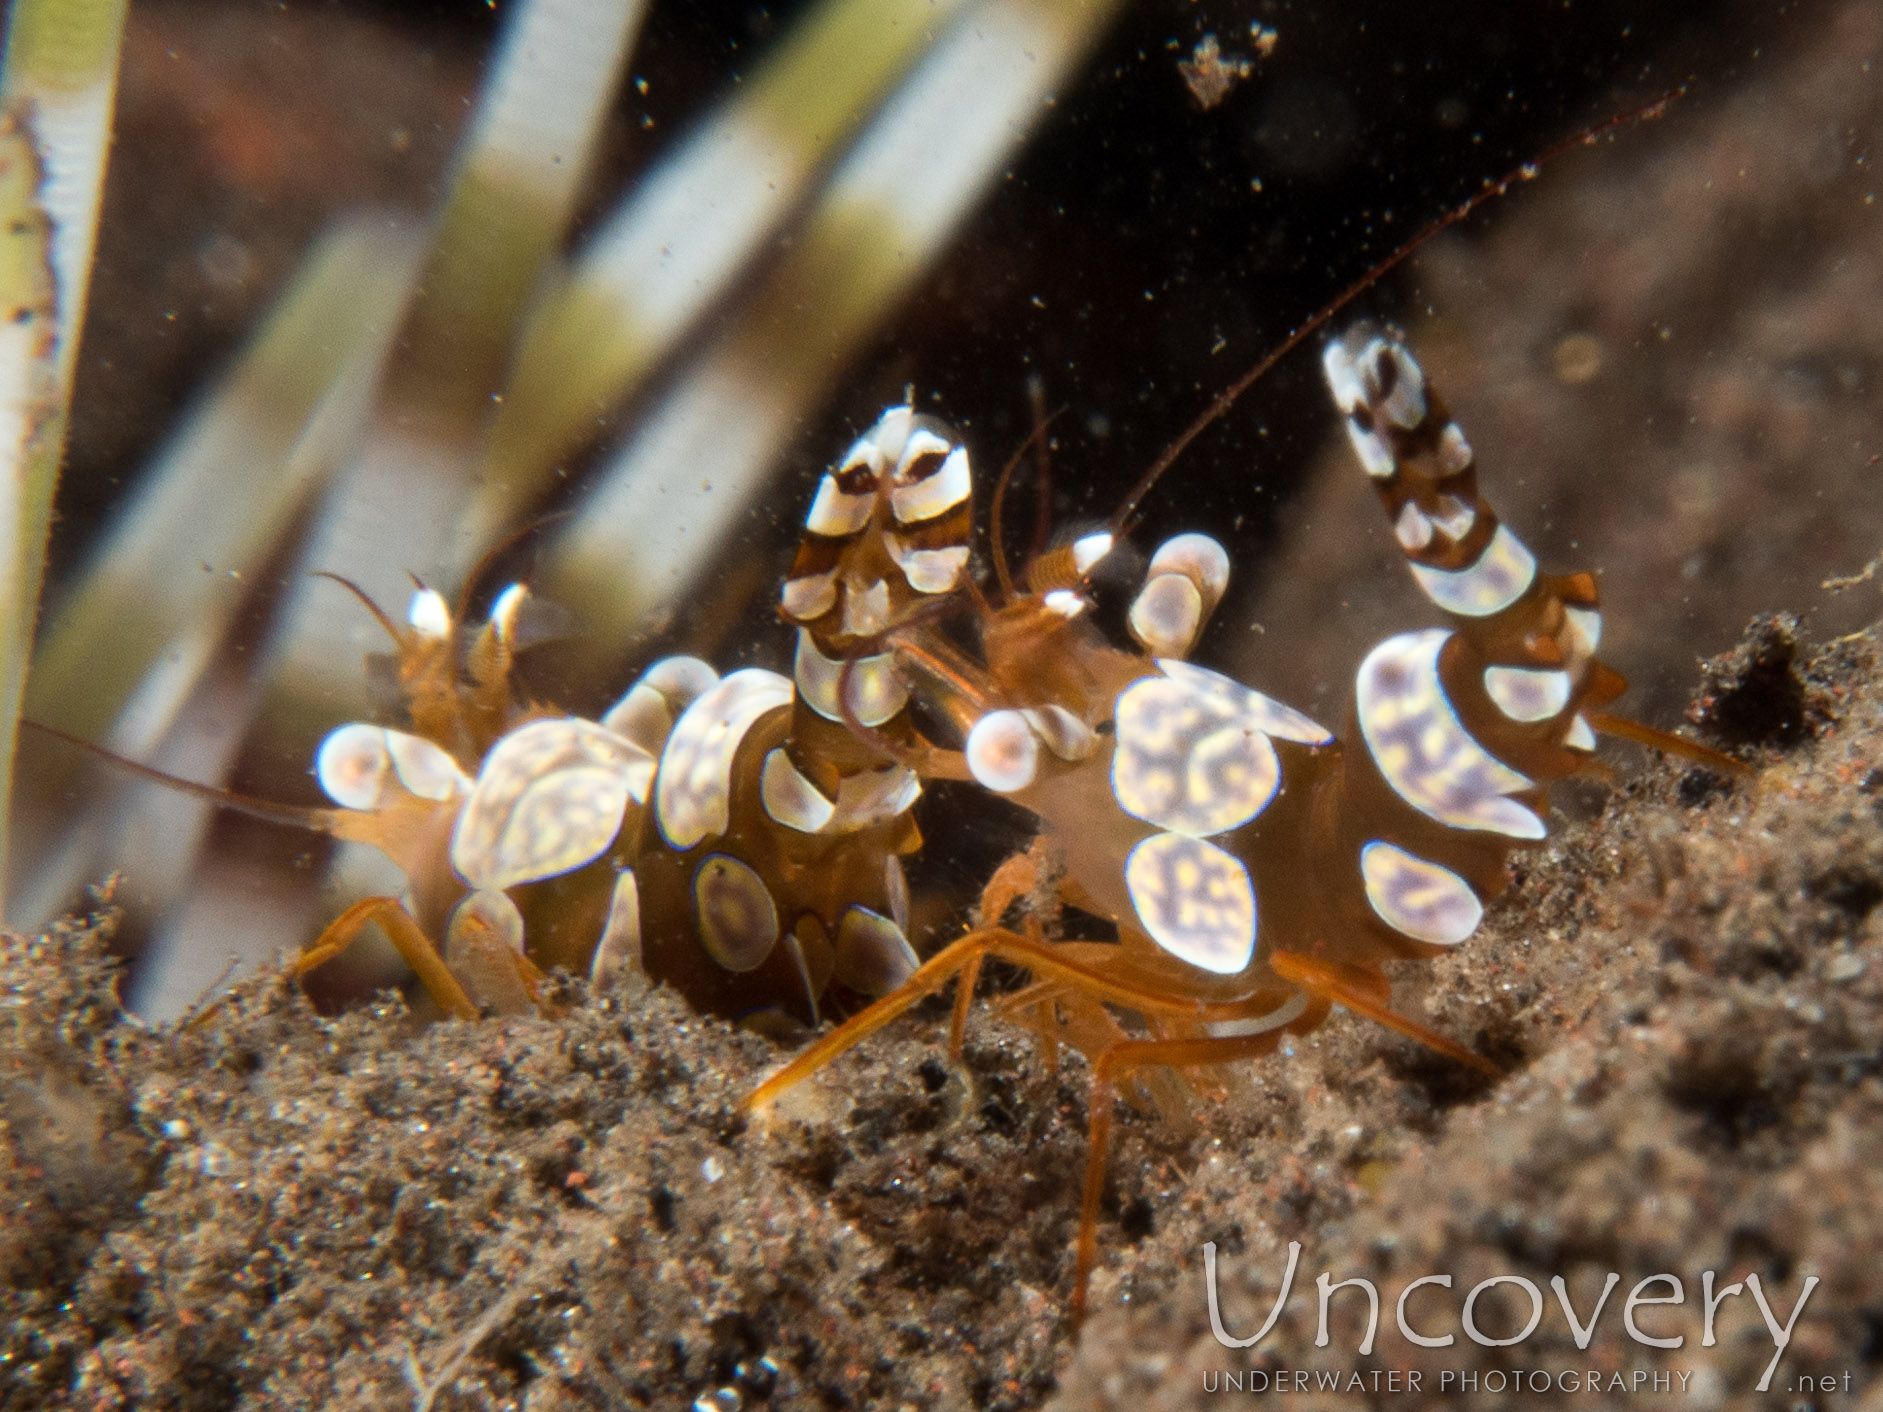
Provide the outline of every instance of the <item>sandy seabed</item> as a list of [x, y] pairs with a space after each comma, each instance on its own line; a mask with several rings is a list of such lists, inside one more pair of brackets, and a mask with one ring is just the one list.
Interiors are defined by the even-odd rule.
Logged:
[[[1838, 1390], [1813, 1405], [1874, 1405], [1883, 1339], [1883, 712], [1875, 631], [1798, 653], [1786, 620], [1766, 620], [1706, 672], [1696, 714], [1761, 765], [1745, 785], [1666, 763], [1626, 774], [1535, 853], [1462, 954], [1401, 969], [1398, 1004], [1509, 1065], [1501, 1082], [1482, 1081], [1380, 1029], [1343, 1017], [1242, 1077], [1187, 1130], [1127, 1110], [1115, 1143], [1092, 1319], [1076, 1339], [1064, 1315], [1084, 1137], [1084, 1066], [1070, 1058], [1053, 1076], [1024, 1034], [981, 1012], [959, 1076], [943, 1062], [944, 1011], [932, 1003], [807, 1083], [760, 1125], [738, 1114], [737, 1101], [785, 1052], [769, 1041], [693, 1015], [667, 993], [583, 998], [562, 1019], [417, 1026], [397, 1002], [327, 1020], [278, 973], [255, 978], [187, 1027], [150, 1029], [121, 1011], [96, 921], [4, 943], [0, 1088], [0, 1405], [25, 1408], [672, 1407], [718, 1392], [723, 1407], [1179, 1407], [1213, 1405], [1232, 1388], [1305, 1406], [1412, 1399], [1421, 1405], [1671, 1400], [1704, 1407], [1798, 1401], [1804, 1377]], [[1532, 1336], [1494, 1348], [1465, 1334], [1461, 1308], [1472, 1286], [1499, 1274], [1529, 1278], [1547, 1302]], [[1719, 1306], [1715, 1346], [1702, 1348], [1701, 1280], [1710, 1269], [1721, 1286], [1756, 1274], [1782, 1324], [1809, 1275], [1818, 1279], [1763, 1396], [1775, 1340], [1746, 1292]], [[1221, 1323], [1244, 1337], [1266, 1316], [1292, 1240], [1303, 1247], [1291, 1300], [1276, 1329], [1253, 1350], [1229, 1351], [1210, 1332], [1201, 1247], [1216, 1244]], [[1360, 1356], [1367, 1301], [1357, 1287], [1335, 1296], [1326, 1347], [1316, 1347], [1316, 1275], [1371, 1280], [1386, 1302], [1377, 1347]], [[1508, 1281], [1475, 1303], [1473, 1328], [1506, 1339], [1528, 1318], [1529, 1297]], [[1609, 1271], [1621, 1281], [1579, 1349], [1548, 1285], [1561, 1274], [1584, 1322]], [[1454, 1278], [1412, 1296], [1410, 1327], [1451, 1346], [1415, 1347], [1392, 1317], [1403, 1286], [1431, 1273]], [[1679, 1279], [1686, 1303], [1623, 1309], [1639, 1281], [1663, 1272]]]
[[[1187, 1128], [1126, 1110], [1115, 1138], [1092, 1320], [1076, 1337], [1064, 1318], [1085, 1139], [1085, 1068], [1073, 1057], [1051, 1073], [1027, 1036], [978, 1011], [962, 1075], [944, 1063], [944, 1011], [928, 1005], [803, 1087], [760, 1127], [736, 1105], [786, 1050], [691, 1012], [667, 993], [570, 999], [565, 1019], [419, 1026], [396, 1001], [328, 1020], [276, 973], [254, 979], [185, 1029], [150, 1029], [122, 1012], [99, 918], [0, 948], [0, 1408], [686, 1407], [1171, 1409], [1225, 1404], [1883, 1406], [1883, 641], [1873, 629], [1791, 655], [1790, 629], [1767, 620], [1698, 683], [1702, 724], [1760, 766], [1738, 786], [1680, 765], [1624, 761], [1614, 784], [1575, 792], [1551, 841], [1517, 858], [1515, 884], [1458, 956], [1400, 970], [1397, 1003], [1508, 1066], [1493, 1084], [1346, 1017], [1241, 1076]], [[1700, 94], [1584, 184], [1533, 208], [1485, 251], [1434, 250], [1421, 278], [1443, 313], [1418, 346], [1473, 432], [1492, 496], [1551, 562], [1602, 565], [1617, 659], [1643, 679], [1627, 705], [1647, 716], [1696, 685], [1662, 668], [1765, 604], [1807, 605], [1824, 573], [1854, 573], [1878, 544], [1875, 445], [1878, 283], [1867, 143], [1878, 128], [1883, 7], [1822, 5], [1761, 82], [1720, 100]], [[1384, 620], [1403, 627], [1409, 592], [1396, 558], [1340, 508], [1366, 491], [1346, 466], [1300, 505], [1304, 531], [1279, 551], [1256, 617], [1323, 625], [1312, 651], [1267, 651], [1263, 687], [1320, 712]], [[1471, 1339], [1462, 1314], [1472, 1288], [1501, 1275], [1530, 1280], [1544, 1305], [1534, 1333], [1503, 1348]], [[1204, 1243], [1216, 1246], [1220, 1323], [1244, 1337], [1266, 1318], [1293, 1241], [1302, 1247], [1288, 1308], [1259, 1346], [1232, 1351], [1211, 1334]], [[1713, 1346], [1703, 1346], [1706, 1272], [1717, 1289], [1757, 1277], [1781, 1325], [1816, 1278], [1763, 1393], [1776, 1342], [1749, 1290], [1719, 1305]], [[1363, 1356], [1364, 1292], [1341, 1290], [1320, 1348], [1315, 1277], [1371, 1280], [1384, 1303], [1376, 1347]], [[1473, 1318], [1486, 1339], [1522, 1330], [1530, 1296], [1508, 1281], [1479, 1297]], [[1874, 612], [1873, 583], [1818, 608], [1821, 636]], [[1560, 1275], [1585, 1321], [1611, 1272], [1617, 1284], [1581, 1348], [1549, 1283]], [[1625, 1307], [1640, 1282], [1665, 1273], [1685, 1302]], [[1393, 1315], [1408, 1283], [1440, 1274], [1407, 1301], [1411, 1327], [1450, 1346], [1412, 1344]], [[1600, 375], [1564, 377], [1565, 348], [1599, 352]], [[1602, 235], [1645, 209], [1632, 242]]]

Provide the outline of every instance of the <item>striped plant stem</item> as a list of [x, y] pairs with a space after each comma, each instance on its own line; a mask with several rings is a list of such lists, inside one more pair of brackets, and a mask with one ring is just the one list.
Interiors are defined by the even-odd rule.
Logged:
[[[64, 441], [107, 159], [126, 9], [125, 0], [13, 0], [0, 91], [6, 127], [3, 219], [9, 232], [0, 300], [12, 317], [0, 354], [7, 424], [0, 451], [8, 460], [0, 512], [1, 593], [0, 684], [0, 820], [9, 820], [14, 750], [44, 571], [45, 549]], [[11, 828], [0, 824], [0, 860]], [[0, 916], [5, 910], [4, 875], [0, 873]]]

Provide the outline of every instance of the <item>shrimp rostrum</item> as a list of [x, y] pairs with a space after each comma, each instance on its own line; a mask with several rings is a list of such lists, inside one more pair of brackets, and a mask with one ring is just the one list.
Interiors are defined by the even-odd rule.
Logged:
[[[1167, 1102], [1174, 1074], [1270, 1054], [1285, 1034], [1313, 1030], [1339, 1005], [1487, 1073], [1490, 1062], [1392, 1008], [1384, 961], [1435, 956], [1468, 940], [1505, 882], [1507, 856], [1545, 838], [1548, 784], [1590, 769], [1597, 728], [1733, 766], [1701, 747], [1601, 714], [1626, 684], [1597, 657], [1602, 622], [1592, 575], [1549, 576], [1479, 492], [1472, 448], [1397, 335], [1363, 326], [1328, 346], [1323, 364], [1335, 402], [1417, 582], [1445, 625], [1388, 637], [1360, 663], [1347, 723], [1339, 734], [1234, 679], [1184, 660], [1226, 585], [1228, 558], [1212, 539], [1186, 534], [1158, 549], [1127, 619], [1137, 650], [1109, 644], [1092, 624], [1085, 578], [1112, 546], [1116, 524], [1028, 567], [1026, 588], [980, 610], [979, 655], [958, 650], [923, 626], [892, 635], [897, 660], [926, 701], [960, 728], [972, 777], [1038, 816], [1035, 847], [1004, 865], [984, 893], [979, 925], [928, 961], [903, 985], [774, 1073], [747, 1101], [758, 1109], [919, 1000], [960, 976], [951, 1041], [958, 1052], [974, 975], [987, 956], [1003, 958], [1033, 977], [1006, 1005], [1049, 1044], [1079, 1048], [1091, 1062], [1090, 1143], [1077, 1247], [1073, 1316], [1081, 1313], [1092, 1264], [1114, 1095], [1133, 1082]], [[1048, 940], [1036, 922], [1002, 926], [1009, 904], [1045, 877], [1064, 903], [1116, 923], [1116, 942]]]

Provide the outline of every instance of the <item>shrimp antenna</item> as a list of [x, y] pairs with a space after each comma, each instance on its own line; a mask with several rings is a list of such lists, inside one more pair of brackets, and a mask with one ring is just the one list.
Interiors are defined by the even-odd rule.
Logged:
[[501, 557], [526, 539], [558, 521], [572, 517], [573, 511], [563, 510], [545, 514], [527, 522], [497, 541], [485, 551], [463, 580], [454, 612], [453, 624], [465, 622], [469, 613], [470, 601], [478, 585], [489, 573]]
[[[1040, 436], [1034, 443], [1036, 501], [1033, 540], [1029, 555], [1036, 559], [1046, 551], [1050, 535], [1051, 501], [1051, 467], [1050, 440]], [[1042, 431], [1066, 409], [1063, 405], [1049, 414], [1046, 409], [1044, 377], [1036, 371], [1027, 379], [1027, 390], [1036, 432]]]
[[1060, 414], [1057, 410], [1049, 416], [1042, 416], [1036, 403], [1034, 429], [1008, 458], [996, 483], [990, 504], [989, 536], [990, 552], [1003, 602], [1010, 600], [1014, 597], [1014, 585], [1005, 550], [1004, 507], [1014, 473], [1029, 449], [1042, 453], [1036, 474], [1044, 475], [1044, 444], [1051, 422]]
[[1686, 93], [1684, 84], [1641, 106], [1609, 118], [1560, 141], [1497, 180], [1491, 181], [1421, 230], [1291, 332], [1272, 352], [1219, 394], [1149, 467], [1111, 518], [1107, 529], [1121, 537], [1135, 525], [1135, 511], [1145, 496], [1198, 435], [1224, 416], [1249, 388], [1349, 304], [1443, 231], [1467, 219], [1482, 204], [1507, 192], [1515, 184], [1534, 179], [1543, 167], [1576, 147], [1592, 145], [1622, 128], [1661, 117], [1671, 104]]
[[[325, 570], [313, 570], [312, 576], [334, 582], [353, 595], [375, 619], [397, 646], [403, 646], [403, 635], [400, 628], [359, 584], [337, 573]], [[56, 735], [62, 734], [47, 727], [36, 727]], [[78, 744], [89, 746], [90, 742], [73, 741]], [[60, 736], [70, 741], [74, 738]]]
[[180, 777], [116, 753], [96, 743], [29, 719], [21, 719], [21, 729], [62, 742], [94, 756], [117, 768], [143, 779], [236, 812], [268, 822], [307, 829], [330, 835], [336, 834], [333, 821], [338, 811], [279, 803], [237, 793]]

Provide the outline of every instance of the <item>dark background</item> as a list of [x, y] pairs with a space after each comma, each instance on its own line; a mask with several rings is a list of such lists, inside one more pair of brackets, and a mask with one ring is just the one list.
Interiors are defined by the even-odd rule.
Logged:
[[[1025, 380], [1036, 371], [1056, 409], [1062, 507], [1100, 514], [1210, 396], [1321, 304], [1453, 204], [1561, 138], [1677, 85], [1729, 86], [1789, 7], [1634, 1], [1409, 5], [1166, 4], [1132, 5], [935, 271], [859, 360], [845, 391], [791, 448], [802, 482], [911, 381], [967, 429], [983, 462], [998, 462], [1029, 428]], [[375, 201], [422, 207], [432, 200], [501, 12], [486, 5], [174, 4], [135, 6], [115, 158], [54, 559], [62, 571], [191, 396], [233, 352], [312, 234], [334, 213]], [[656, 3], [631, 69], [648, 87], [624, 91], [590, 209], [601, 209], [807, 6]], [[1184, 501], [1223, 474], [1259, 489], [1203, 510], [1238, 520], [1245, 555], [1270, 532], [1272, 509], [1326, 423], [1312, 358], [1295, 358], [1185, 463]], [[1206, 32], [1242, 53], [1252, 20], [1278, 31], [1275, 54], [1212, 111], [1200, 110], [1176, 67]], [[1395, 281], [1363, 302], [1387, 314], [1406, 293]]]

